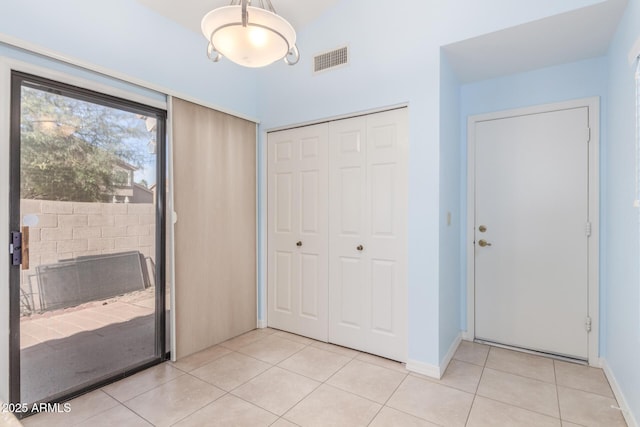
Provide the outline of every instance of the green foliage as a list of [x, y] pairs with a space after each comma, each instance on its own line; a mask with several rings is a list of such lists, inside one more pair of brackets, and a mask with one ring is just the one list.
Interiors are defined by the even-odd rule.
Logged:
[[124, 184], [122, 170], [115, 166], [125, 163], [138, 168], [151, 160], [145, 148], [150, 135], [146, 130], [143, 121], [135, 114], [33, 88], [23, 87], [21, 102], [21, 198], [33, 199], [94, 202], [110, 201], [117, 187]]

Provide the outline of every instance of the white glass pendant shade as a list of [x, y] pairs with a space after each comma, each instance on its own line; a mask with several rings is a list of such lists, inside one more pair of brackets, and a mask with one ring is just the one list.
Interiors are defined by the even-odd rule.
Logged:
[[204, 35], [218, 52], [232, 61], [247, 67], [263, 67], [285, 57], [295, 45], [296, 39], [295, 30], [287, 21], [276, 14], [261, 8], [248, 6], [248, 20], [246, 28], [242, 24], [242, 7], [234, 5], [219, 8], [211, 11], [204, 16], [201, 26]]

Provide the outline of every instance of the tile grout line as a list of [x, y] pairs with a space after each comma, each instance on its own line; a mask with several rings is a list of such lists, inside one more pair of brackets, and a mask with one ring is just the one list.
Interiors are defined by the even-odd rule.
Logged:
[[121, 402], [117, 399], [109, 394], [105, 390], [104, 392], [117, 401], [123, 406], [140, 417], [145, 421], [154, 427], [155, 425], [153, 422], [142, 415], [126, 404], [126, 403], [142, 395], [152, 391], [184, 376], [187, 375], [191, 376], [193, 378], [213, 386], [218, 389], [223, 391], [225, 393], [218, 397], [207, 403], [203, 406], [195, 410], [184, 417], [179, 419], [177, 422], [170, 425], [174, 425], [178, 422], [200, 410], [205, 407], [214, 402], [228, 393], [224, 390], [186, 372], [168, 381], [161, 383], [150, 389], [142, 392], [130, 398], [123, 402]]
[[[300, 348], [276, 363], [271, 363], [222, 345], [218, 344], [221, 348], [227, 349], [228, 353], [209, 360], [203, 365], [189, 371], [178, 368], [168, 361], [168, 366], [177, 370], [176, 377], [158, 384], [147, 390], [141, 392], [130, 398], [127, 402], [139, 396], [180, 378], [186, 374], [193, 378], [203, 382], [221, 390], [223, 394], [215, 398], [201, 407], [194, 410], [174, 423], [178, 423], [217, 401], [227, 396], [231, 396], [262, 410], [276, 417], [272, 424], [281, 420], [291, 422], [284, 416], [290, 411], [315, 392], [323, 385], [342, 391], [380, 406], [367, 425], [372, 424], [385, 407], [413, 417], [427, 421], [423, 418], [392, 407], [387, 405], [397, 391], [410, 376], [419, 379], [423, 379], [412, 374], [412, 372], [404, 372], [366, 360], [358, 359], [363, 353], [356, 352], [353, 356], [319, 347], [313, 345], [322, 342], [315, 340], [305, 343], [291, 339], [285, 336], [276, 337], [302, 346]], [[285, 371], [319, 383], [312, 390], [294, 403], [281, 415], [275, 413], [232, 393], [234, 391], [275, 367], [277, 367]], [[354, 360], [393, 372], [397, 372], [403, 375], [402, 379], [382, 404], [359, 394], [327, 383], [346, 367], [350, 365]], [[215, 362], [234, 353], [254, 360], [263, 363], [268, 366], [262, 371], [228, 391], [191, 373], [196, 370]], [[280, 364], [311, 347], [349, 360], [339, 367], [323, 381], [305, 375], [280, 366]], [[558, 418], [551, 415], [527, 408], [480, 395], [479, 389], [487, 369], [539, 383], [552, 384], [549, 382], [487, 366], [493, 347], [490, 347], [482, 365], [471, 364], [482, 367], [480, 377], [475, 387], [475, 391], [471, 393], [446, 384], [442, 384], [425, 378], [424, 380], [445, 387], [474, 395], [466, 418], [465, 425], [469, 424], [470, 416], [478, 397], [499, 403], [506, 406], [519, 409], [563, 422], [560, 404], [557, 365], [556, 361], [552, 359], [553, 367], [554, 385], [556, 393], [556, 401], [558, 412]], [[120, 407], [127, 409], [146, 422], [151, 422], [137, 412], [113, 396], [102, 388], [98, 389], [114, 400], [116, 404], [112, 407], [91, 415], [87, 418], [73, 423], [76, 425], [113, 409]], [[611, 398], [599, 393], [594, 393], [580, 388], [566, 387], [570, 389], [596, 396]], [[259, 342], [277, 333], [265, 334], [256, 340], [244, 345], [248, 346]], [[463, 360], [459, 362], [470, 363]], [[126, 378], [119, 381], [126, 381]]]
[[[404, 377], [394, 389], [390, 394], [389, 396], [381, 406], [379, 410], [376, 413], [371, 420], [367, 425], [369, 427], [385, 407], [391, 408], [392, 409], [397, 410], [397, 409], [387, 406], [387, 404], [400, 387], [406, 380], [409, 376], [411, 374], [407, 373], [406, 373]], [[398, 411], [403, 413], [407, 414], [403, 411]], [[421, 417], [417, 417], [417, 418], [422, 419]], [[408, 414], [406, 415], [410, 415], [412, 414]]]
[[[89, 416], [78, 421], [73, 423], [72, 425], [75, 426], [85, 422], [95, 416], [105, 413], [105, 412], [114, 408], [118, 406], [119, 405], [115, 405], [111, 407], [98, 412]], [[80, 397], [85, 396], [96, 391], [101, 391], [111, 398], [117, 402], [117, 404], [121, 404], [121, 402], [104, 392], [100, 389], [95, 389], [97, 390], [92, 391], [81, 396], [77, 396]], [[45, 417], [47, 418], [56, 414], [43, 413], [43, 418]], [[33, 416], [36, 416], [40, 414], [37, 414]], [[28, 419], [29, 417], [25, 418]]]
[[[233, 350], [231, 354], [234, 352], [267, 364], [271, 365], [271, 366], [253, 377], [226, 392], [226, 394], [239, 399], [260, 409], [272, 414], [277, 417], [274, 423], [285, 416], [284, 415], [288, 412], [305, 398], [318, 388], [322, 383], [320, 382], [311, 392], [304, 396], [298, 401], [285, 411], [285, 413], [281, 415], [275, 413], [252, 402], [247, 400], [242, 397], [232, 393], [234, 391], [247, 384], [254, 379], [263, 374], [276, 367], [291, 373], [299, 375], [312, 380], [313, 379], [297, 373], [288, 370], [279, 366], [278, 365], [289, 358], [309, 347], [310, 343], [306, 344], [292, 340], [288, 341], [304, 345], [303, 347], [289, 356], [275, 364], [261, 360], [249, 355]], [[268, 335], [264, 338], [275, 335], [278, 332]], [[288, 339], [285, 337], [279, 337], [277, 338]], [[246, 345], [254, 344], [252, 342]]]
[[[281, 415], [278, 415], [278, 419], [275, 420], [271, 425], [275, 424], [278, 420], [282, 419], [297, 426], [297, 424], [292, 422], [285, 418], [285, 415], [288, 413], [304, 400], [326, 383], [328, 378], [324, 381], [319, 381], [302, 374], [295, 372], [283, 367], [279, 366], [279, 364], [289, 359], [295, 355], [312, 346], [314, 342], [320, 342], [316, 340], [312, 340], [312, 341], [308, 343], [302, 348], [298, 351], [274, 365], [274, 366], [293, 374], [299, 375], [305, 378], [318, 382], [318, 385], [313, 388], [310, 392], [297, 401], [290, 407]], [[343, 368], [347, 364], [345, 364], [336, 371], [336, 372]], [[313, 347], [322, 351], [326, 351], [319, 348]]]
[[[483, 371], [474, 397], [474, 403], [475, 401], [475, 396], [479, 396], [485, 399], [515, 408], [523, 410], [532, 413], [544, 416], [551, 418], [558, 419], [561, 423], [561, 419], [552, 416], [541, 412], [506, 402], [489, 397], [478, 394], [479, 387], [482, 380], [482, 376], [484, 375], [485, 369], [493, 370], [527, 379], [533, 379], [510, 373], [487, 367], [486, 364], [489, 358], [489, 353], [488, 353], [483, 367]], [[537, 381], [547, 384], [551, 384], [550, 383], [538, 380]], [[490, 351], [494, 348], [496, 347], [491, 347]], [[554, 378], [555, 376], [555, 367], [554, 369]]]
[[556, 394], [556, 399], [559, 417], [562, 426], [563, 417], [562, 416], [562, 412], [560, 402], [557, 374], [556, 369], [556, 361], [552, 359], [553, 365], [554, 379]]
[[465, 426], [467, 426], [469, 422], [470, 416], [477, 397], [478, 395], [478, 390], [484, 374], [487, 362], [489, 357], [489, 353], [491, 352], [492, 347], [490, 347], [485, 358], [484, 362], [482, 366], [482, 370], [477, 384], [475, 390], [473, 394], [473, 398], [465, 421]]
[[[187, 418], [193, 415], [197, 412], [201, 410], [220, 399], [225, 396], [229, 394], [229, 392], [225, 392], [224, 394], [216, 398], [188, 414], [174, 422], [169, 426], [175, 426], [175, 425], [181, 422]], [[145, 418], [146, 421], [155, 426], [151, 421]]]
[[[266, 411], [279, 418], [283, 417], [242, 398], [231, 392], [241, 387], [261, 375], [277, 366], [277, 365], [257, 358], [225, 346], [224, 343], [216, 344], [231, 351], [230, 352], [214, 359], [208, 363], [198, 368], [191, 370], [194, 371], [208, 365], [216, 361], [234, 353], [256, 360], [256, 361], [270, 365], [269, 367], [236, 386], [230, 390], [225, 390], [214, 384], [201, 378], [191, 374], [191, 372], [184, 372], [191, 377], [204, 382], [225, 392], [225, 393], [207, 404], [186, 416], [177, 422], [179, 422], [185, 418], [192, 415], [203, 408], [225, 396], [230, 395], [256, 407]], [[310, 344], [305, 344], [293, 340], [289, 340], [284, 337], [277, 337], [303, 345], [304, 346], [291, 355], [282, 360], [283, 361], [306, 348]], [[248, 343], [240, 348], [256, 343], [276, 334], [277, 332], [269, 334], [262, 334], [266, 336], [261, 337], [254, 341]]]
[[154, 425], [151, 421], [147, 419], [136, 411], [123, 403], [124, 402], [119, 402], [120, 405], [130, 411], [143, 420], [149, 424], [153, 426]]

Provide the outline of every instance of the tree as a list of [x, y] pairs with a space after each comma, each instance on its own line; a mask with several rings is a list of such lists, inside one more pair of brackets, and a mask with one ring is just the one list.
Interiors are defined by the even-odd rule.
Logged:
[[140, 117], [136, 114], [41, 90], [23, 86], [21, 101], [21, 198], [93, 202], [109, 201], [116, 187], [123, 184], [121, 175], [118, 175], [116, 165], [123, 162], [139, 167], [151, 161], [153, 157], [145, 150], [150, 135]]

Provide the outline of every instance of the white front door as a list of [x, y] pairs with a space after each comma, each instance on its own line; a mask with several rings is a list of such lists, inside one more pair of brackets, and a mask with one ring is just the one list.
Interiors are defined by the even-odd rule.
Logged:
[[329, 325], [329, 341], [400, 361], [406, 361], [407, 282], [406, 276], [407, 148], [407, 109], [400, 109], [330, 123], [330, 196]]
[[588, 333], [585, 324], [588, 316], [589, 226], [589, 107], [581, 107], [475, 122], [475, 137], [475, 338], [517, 347], [583, 359], [588, 359]]
[[328, 315], [327, 310], [328, 231], [327, 206], [328, 201], [327, 152], [328, 124], [321, 124], [268, 134], [267, 146], [268, 164], [268, 212], [267, 216], [268, 230], [268, 326], [299, 334], [327, 342]]

